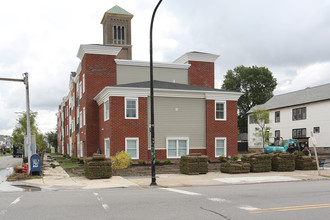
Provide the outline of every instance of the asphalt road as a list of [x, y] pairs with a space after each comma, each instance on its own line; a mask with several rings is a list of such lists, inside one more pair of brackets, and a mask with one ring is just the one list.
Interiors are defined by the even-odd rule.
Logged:
[[21, 192], [14, 192], [0, 193], [0, 219], [126, 219], [232, 219], [329, 219], [330, 209], [330, 180], [314, 181], [273, 183], [218, 186], [170, 188], [144, 188], [138, 187], [96, 190], [51, 191]]
[[1, 156], [0, 159], [0, 183], [1, 183], [5, 180], [6, 176], [10, 174], [11, 170], [10, 168], [12, 168], [18, 165], [21, 165], [22, 161], [22, 158], [14, 158], [11, 156]]

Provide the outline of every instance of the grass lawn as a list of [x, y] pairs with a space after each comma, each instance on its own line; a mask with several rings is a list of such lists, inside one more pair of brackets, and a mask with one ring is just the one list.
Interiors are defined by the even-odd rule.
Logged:
[[[64, 157], [61, 155], [55, 154], [51, 154], [52, 159], [57, 161], [64, 170], [71, 176], [79, 176], [83, 175], [83, 164], [79, 164], [77, 161], [73, 161]], [[50, 159], [49, 157], [48, 159]]]
[[5, 155], [1, 152], [0, 156], [9, 156], [13, 154], [10, 153], [6, 153]]

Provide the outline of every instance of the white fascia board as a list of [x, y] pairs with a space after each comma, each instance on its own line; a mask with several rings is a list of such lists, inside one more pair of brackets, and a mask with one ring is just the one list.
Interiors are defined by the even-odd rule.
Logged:
[[[237, 92], [220, 92], [206, 91], [184, 90], [180, 90], [158, 89], [154, 88], [154, 95], [157, 97], [165, 97], [188, 98], [204, 98], [207, 100], [212, 100], [233, 101], [237, 101], [242, 94]], [[143, 97], [147, 97], [151, 94], [149, 88], [136, 88], [114, 87], [106, 87], [93, 99], [100, 105], [107, 99], [111, 96], [125, 97], [126, 96]]]
[[[173, 63], [164, 63], [154, 62], [153, 65], [153, 67], [158, 68], [164, 68], [181, 69], [190, 69], [188, 68], [192, 65], [189, 64]], [[115, 59], [116, 64], [118, 65], [131, 66], [135, 66], [148, 67], [150, 66], [150, 62], [146, 61], [135, 61], [131, 60]]]
[[182, 56], [176, 59], [173, 63], [178, 63], [185, 64], [189, 62], [187, 61], [192, 61], [209, 62], [215, 62], [216, 60], [220, 55], [205, 53], [193, 52], [189, 52], [182, 55]]
[[82, 60], [85, 54], [92, 54], [109, 55], [113, 55], [117, 56], [120, 51], [123, 48], [119, 47], [110, 46], [98, 45], [80, 45], [80, 47], [78, 51], [77, 56], [80, 60]]
[[126, 96], [133, 97], [148, 97], [149, 91], [149, 89], [141, 88], [128, 88], [106, 87], [99, 93], [98, 93], [94, 99], [98, 104], [99, 105], [100, 105], [111, 96], [124, 97], [128, 97]]
[[238, 100], [243, 93], [237, 92], [227, 92], [219, 93], [211, 92], [207, 91], [206, 93], [205, 91], [205, 98], [208, 100], [225, 100], [238, 101]]

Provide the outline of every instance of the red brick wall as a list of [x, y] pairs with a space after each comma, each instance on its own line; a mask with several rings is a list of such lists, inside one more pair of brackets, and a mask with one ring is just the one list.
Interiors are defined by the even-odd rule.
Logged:
[[[125, 150], [125, 137], [139, 137], [139, 159], [147, 161], [148, 159], [148, 134], [147, 136], [148, 128], [147, 105], [147, 98], [141, 97], [138, 99], [139, 105], [139, 119], [125, 119], [125, 97], [110, 97], [110, 118], [109, 122], [103, 122], [103, 104], [99, 108], [100, 119], [99, 121], [101, 129], [104, 128], [100, 136], [100, 142], [104, 139], [106, 135], [110, 132], [110, 153], [113, 157], [117, 152]], [[103, 145], [103, 143], [99, 145]]]
[[191, 85], [214, 88], [214, 64], [215, 63], [211, 62], [190, 61], [189, 60], [189, 64], [191, 64], [191, 65], [188, 71], [188, 84]]
[[206, 100], [207, 110], [206, 115], [207, 119], [207, 123], [206, 127], [207, 131], [207, 139], [206, 137], [207, 145], [207, 154], [210, 160], [215, 160], [215, 137], [227, 137], [227, 156], [231, 156], [237, 155], [237, 137], [238, 133], [237, 122], [237, 101], [226, 101], [227, 115], [227, 121], [215, 121], [215, 100]]
[[81, 98], [79, 102], [80, 104], [80, 111], [83, 111], [84, 106], [86, 110], [86, 126], [83, 126], [80, 131], [80, 140], [84, 142], [84, 157], [89, 156], [96, 152], [99, 147], [100, 149], [99, 126], [99, 108], [97, 104], [94, 100], [94, 98], [104, 87], [109, 86], [116, 85], [116, 64], [114, 60], [117, 56], [105, 55], [89, 54], [85, 54], [82, 60], [81, 65], [82, 68], [79, 81], [82, 81], [83, 74], [85, 74], [85, 93], [83, 93]]

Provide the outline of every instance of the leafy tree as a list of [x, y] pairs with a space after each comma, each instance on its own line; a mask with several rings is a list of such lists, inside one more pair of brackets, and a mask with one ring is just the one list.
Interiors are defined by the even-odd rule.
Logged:
[[56, 149], [57, 149], [57, 133], [54, 131], [50, 131], [52, 132], [47, 132], [45, 135], [47, 141], [50, 145]]
[[263, 148], [265, 148], [265, 143], [269, 144], [268, 141], [271, 134], [269, 131], [270, 131], [270, 127], [265, 126], [268, 124], [269, 124], [269, 113], [267, 110], [261, 109], [257, 109], [253, 111], [252, 115], [254, 123], [258, 125], [259, 126], [255, 128], [255, 130], [254, 136], [258, 139], [253, 139], [261, 141], [255, 144], [262, 145]]
[[[27, 133], [27, 117], [26, 113], [24, 113], [17, 119], [17, 123], [15, 128], [13, 131], [12, 135], [13, 141], [13, 145], [20, 146], [24, 146], [24, 135], [28, 134]], [[39, 134], [38, 128], [36, 122], [37, 112], [31, 112], [30, 115], [30, 119], [31, 135], [36, 135], [36, 144], [39, 149], [44, 146], [43, 136], [40, 132]]]
[[228, 70], [225, 76], [225, 79], [222, 86], [223, 89], [235, 91], [244, 93], [239, 99], [237, 103], [239, 112], [238, 117], [238, 124], [239, 132], [243, 133], [247, 132], [247, 112], [253, 107], [260, 104], [263, 104], [273, 97], [273, 92], [277, 85], [277, 80], [273, 77], [272, 73], [268, 68], [264, 67], [260, 67], [256, 66], [248, 67], [242, 65], [237, 67], [232, 70]]

